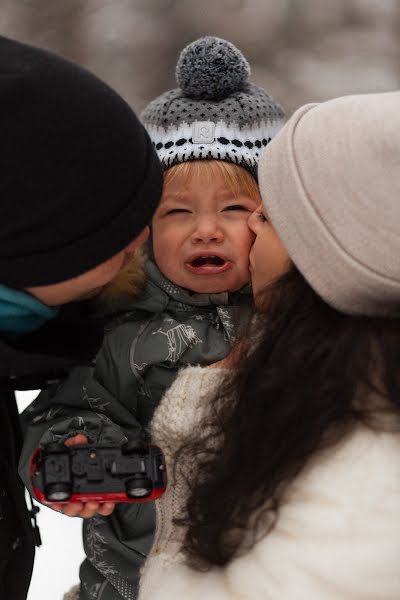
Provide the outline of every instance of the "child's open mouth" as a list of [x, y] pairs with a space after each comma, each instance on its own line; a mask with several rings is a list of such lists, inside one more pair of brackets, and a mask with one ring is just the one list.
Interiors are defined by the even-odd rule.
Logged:
[[202, 275], [206, 275], [223, 273], [224, 272], [231, 268], [231, 262], [224, 257], [220, 255], [203, 255], [199, 254], [184, 264], [190, 272]]

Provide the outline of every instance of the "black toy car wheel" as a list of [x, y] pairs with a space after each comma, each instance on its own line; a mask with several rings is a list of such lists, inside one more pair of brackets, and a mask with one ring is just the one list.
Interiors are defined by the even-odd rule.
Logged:
[[128, 441], [121, 447], [121, 451], [123, 455], [131, 455], [136, 454], [143, 455], [147, 454], [149, 450], [147, 445], [141, 443], [136, 441]]
[[44, 449], [44, 450], [47, 455], [50, 454], [54, 454], [67, 453], [69, 452], [69, 448], [62, 443], [56, 442], [50, 442]]
[[126, 493], [129, 498], [145, 498], [151, 494], [153, 486], [151, 480], [145, 477], [139, 476], [140, 477], [135, 477], [128, 480], [125, 485], [126, 489]]
[[52, 483], [47, 485], [45, 489], [45, 493], [46, 499], [52, 502], [59, 502], [68, 500], [71, 495], [72, 489], [70, 484], [66, 483]]

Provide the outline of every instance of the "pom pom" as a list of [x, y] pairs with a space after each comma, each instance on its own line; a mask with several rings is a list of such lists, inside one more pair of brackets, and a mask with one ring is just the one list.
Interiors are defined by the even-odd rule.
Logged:
[[223, 99], [235, 92], [242, 90], [246, 83], [250, 74], [250, 67], [243, 55], [233, 44], [220, 38], [207, 36], [199, 39], [188, 45], [182, 50], [176, 68], [176, 80], [186, 97], [217, 101]]

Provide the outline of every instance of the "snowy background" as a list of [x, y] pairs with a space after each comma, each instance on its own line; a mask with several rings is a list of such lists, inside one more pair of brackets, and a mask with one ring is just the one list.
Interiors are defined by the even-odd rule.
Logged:
[[[174, 73], [177, 57], [183, 46], [202, 35], [216, 35], [230, 40], [242, 50], [251, 65], [253, 82], [263, 87], [285, 108], [288, 115], [301, 104], [318, 101], [345, 94], [394, 90], [400, 87], [400, 0], [0, 0], [0, 33], [56, 52], [90, 69], [110, 84], [139, 112], [157, 95], [175, 86]], [[32, 584], [28, 600], [61, 600], [63, 592], [78, 581], [78, 568], [83, 556], [80, 538], [81, 520], [67, 518], [43, 507], [38, 517], [44, 545], [38, 550]], [[25, 393], [19, 395], [22, 409], [36, 395]]]
[[251, 65], [253, 82], [264, 87], [290, 112], [302, 104], [350, 93], [394, 90], [400, 85], [400, 2], [396, 0], [0, 0], [0, 32], [54, 51], [89, 68], [113, 86], [139, 111], [155, 96], [175, 86], [174, 71], [179, 52], [186, 44], [203, 35], [216, 35], [230, 40], [242, 50]]
[[[78, 518], [70, 518], [42, 506], [38, 516], [38, 522], [42, 539], [42, 546], [36, 550], [36, 556], [33, 576], [27, 600], [61, 600], [65, 592], [73, 585], [79, 582], [79, 566], [83, 559], [84, 555], [81, 539], [81, 526], [82, 520]], [[20, 412], [38, 395], [37, 391], [30, 392], [17, 392], [17, 400]]]

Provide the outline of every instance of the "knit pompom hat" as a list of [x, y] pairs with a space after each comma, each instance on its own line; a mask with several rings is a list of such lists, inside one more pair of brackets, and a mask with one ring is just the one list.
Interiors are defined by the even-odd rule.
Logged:
[[348, 96], [323, 103], [304, 106], [297, 111], [263, 154], [259, 167], [259, 182], [264, 204], [272, 223], [293, 261], [310, 284], [325, 301], [344, 313], [377, 316], [400, 316], [400, 91], [391, 93]]
[[126, 102], [103, 82], [83, 69], [48, 52], [0, 36], [0, 283], [14, 288], [52, 284], [74, 277], [98, 265], [123, 249], [137, 236], [151, 218], [161, 196], [162, 172], [158, 158], [146, 131]]
[[284, 116], [282, 108], [262, 89], [248, 82], [250, 67], [242, 53], [231, 43], [217, 37], [204, 37], [195, 41], [182, 50], [176, 69], [176, 78], [179, 88], [166, 92], [150, 103], [142, 113], [141, 118], [147, 129], [154, 144], [164, 169], [189, 160], [210, 159], [224, 160], [242, 166], [255, 176], [261, 149], [268, 144], [283, 124]]

